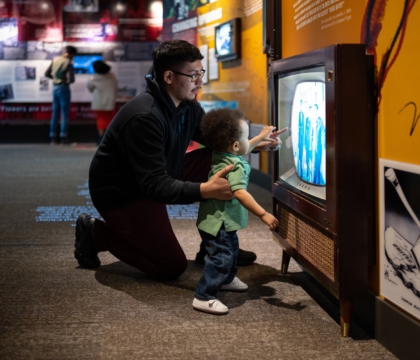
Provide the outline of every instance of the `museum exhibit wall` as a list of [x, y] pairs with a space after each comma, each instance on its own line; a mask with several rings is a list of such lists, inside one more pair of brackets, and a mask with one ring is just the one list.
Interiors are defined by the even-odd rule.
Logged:
[[[383, 1], [379, 0], [354, 1], [346, 0], [283, 0], [281, 11], [282, 35], [282, 56], [285, 58], [334, 44], [347, 43], [366, 43], [366, 51], [373, 56], [375, 67], [375, 85], [377, 101], [375, 124], [377, 130], [375, 148], [376, 154], [376, 175], [377, 230], [375, 263], [370, 270], [370, 289], [377, 296], [376, 319], [377, 324], [376, 333], [379, 340], [401, 358], [407, 358], [407, 350], [418, 348], [418, 343], [406, 340], [412, 338], [406, 329], [411, 329], [411, 334], [418, 333], [420, 317], [420, 247], [418, 241], [420, 237], [420, 130], [418, 124], [419, 115], [418, 108], [420, 93], [418, 85], [420, 80], [420, 70], [417, 65], [420, 45], [419, 31], [420, 3], [415, 0], [400, 1], [396, 0]], [[390, 323], [391, 315], [395, 321]]]
[[80, 56], [75, 62], [76, 80], [71, 86], [72, 94], [72, 103], [70, 115], [70, 124], [95, 122], [95, 116], [90, 110], [91, 95], [87, 89], [86, 84], [91, 75], [91, 62], [100, 57], [110, 65], [118, 80], [118, 90], [117, 107], [121, 106], [145, 88], [144, 76], [151, 64], [151, 52], [159, 43], [162, 26], [162, 2], [154, 0], [119, 1], [115, 0], [103, 1], [93, 0], [82, 3], [63, 0], [51, 0], [25, 1], [1, 1], [0, 12], [0, 124], [33, 124], [44, 123], [51, 118], [52, 81], [43, 76], [53, 57], [60, 55], [65, 45], [72, 45], [76, 47]]

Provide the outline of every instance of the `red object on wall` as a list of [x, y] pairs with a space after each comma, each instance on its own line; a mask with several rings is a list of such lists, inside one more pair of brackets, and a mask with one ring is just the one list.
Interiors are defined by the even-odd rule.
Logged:
[[54, 42], [63, 40], [62, 27], [62, 18], [63, 2], [61, 1], [47, 0], [36, 0], [38, 1], [17, 2], [12, 5], [12, 16], [18, 19], [18, 41], [45, 41]]

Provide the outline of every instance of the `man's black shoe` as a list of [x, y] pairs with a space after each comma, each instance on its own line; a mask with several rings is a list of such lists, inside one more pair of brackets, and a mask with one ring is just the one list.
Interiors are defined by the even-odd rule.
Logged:
[[97, 255], [97, 252], [93, 244], [93, 227], [94, 219], [89, 215], [82, 213], [78, 218], [76, 222], [76, 229], [75, 234], [76, 238], [75, 243], [75, 248], [74, 255], [78, 262], [81, 267], [86, 268], [95, 268], [100, 266], [100, 261]]
[[[256, 260], [257, 256], [254, 252], [239, 249], [238, 253], [237, 262], [237, 266], [247, 266], [251, 264]], [[201, 246], [200, 245], [200, 250], [196, 255], [195, 262], [200, 264], [204, 264], [204, 259], [207, 253], [205, 248]]]
[[253, 252], [240, 249], [239, 249], [238, 253], [237, 262], [237, 266], [247, 266], [251, 264], [257, 259], [257, 255]]

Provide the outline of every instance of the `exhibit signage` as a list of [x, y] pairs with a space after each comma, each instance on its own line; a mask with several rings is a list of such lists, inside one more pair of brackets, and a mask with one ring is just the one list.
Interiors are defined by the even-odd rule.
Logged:
[[339, 43], [360, 43], [360, 29], [366, 6], [365, 1], [336, 0], [282, 0], [282, 33], [288, 35], [282, 37], [282, 47], [283, 57], [288, 57], [331, 45]]
[[380, 294], [420, 320], [420, 194], [417, 187], [420, 182], [420, 166], [411, 164], [382, 159], [380, 159], [380, 268]]

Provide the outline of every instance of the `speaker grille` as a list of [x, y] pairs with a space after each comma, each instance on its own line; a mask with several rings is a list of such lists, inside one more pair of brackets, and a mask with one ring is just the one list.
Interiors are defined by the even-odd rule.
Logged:
[[286, 240], [301, 254], [306, 258], [320, 271], [333, 281], [335, 280], [334, 271], [334, 240], [330, 237], [315, 228], [310, 222], [297, 214], [294, 214], [284, 207], [279, 204], [278, 207], [279, 235]]

